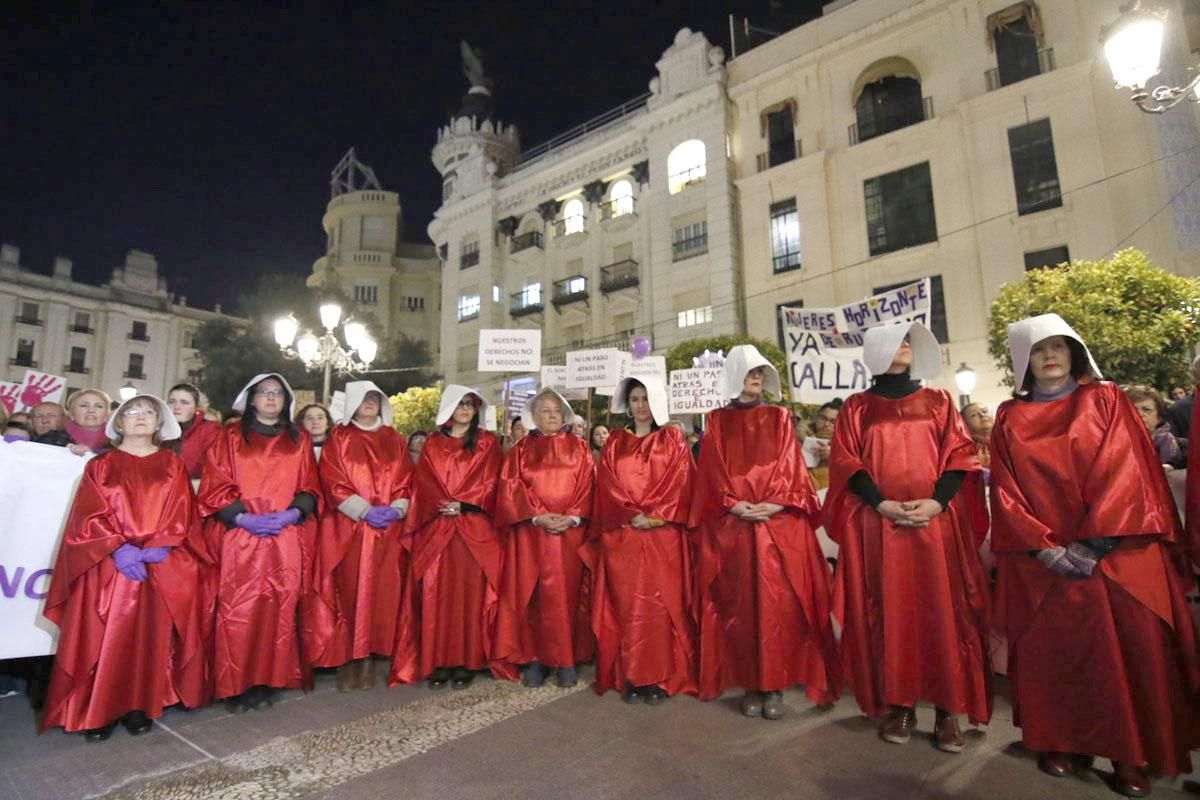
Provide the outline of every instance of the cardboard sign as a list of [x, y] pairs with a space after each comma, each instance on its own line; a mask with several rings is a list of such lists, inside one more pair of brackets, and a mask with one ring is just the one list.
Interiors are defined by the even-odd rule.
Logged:
[[[653, 377], [658, 378], [665, 386], [668, 381], [665, 356], [647, 356], [641, 359], [634, 359], [630, 353], [622, 353], [620, 375], [618, 383], [626, 378]], [[595, 389], [596, 394], [611, 396], [615, 394], [618, 385], [608, 386]]]
[[615, 348], [603, 348], [599, 349], [568, 352], [566, 357], [567, 375], [567, 385], [572, 388], [614, 387], [620, 378], [623, 353]]
[[566, 365], [546, 365], [541, 367], [540, 388], [549, 388], [556, 391], [569, 401], [574, 400], [588, 400], [588, 393], [586, 388], [567, 388], [567, 377], [568, 371]]
[[335, 390], [332, 394], [329, 408], [329, 412], [335, 423], [343, 419], [345, 412], [346, 396], [344, 392]]
[[671, 370], [668, 391], [670, 414], [703, 413], [722, 406], [724, 402], [719, 393], [719, 387], [723, 372], [721, 368]]
[[7, 413], [11, 414], [18, 410], [19, 397], [21, 392], [22, 382], [4, 381], [0, 381], [0, 401]]
[[44, 402], [63, 403], [67, 383], [64, 377], [59, 376], [34, 370], [27, 370], [17, 400], [17, 404], [21, 410], [28, 410], [39, 403]]
[[537, 372], [541, 366], [541, 330], [530, 330], [482, 329], [479, 334], [478, 361], [477, 370], [483, 372]]

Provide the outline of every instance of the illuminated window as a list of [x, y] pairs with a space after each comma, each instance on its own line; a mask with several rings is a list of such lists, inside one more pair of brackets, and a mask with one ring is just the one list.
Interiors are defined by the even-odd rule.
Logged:
[[690, 140], [680, 144], [673, 149], [667, 158], [668, 180], [668, 186], [670, 194], [675, 194], [690, 186], [703, 180], [706, 174], [706, 152], [704, 144], [699, 140]]
[[691, 309], [679, 312], [677, 316], [678, 328], [684, 328], [702, 324], [710, 323], [712, 320], [712, 305]]
[[458, 302], [457, 317], [459, 322], [477, 318], [480, 311], [480, 296], [477, 294], [460, 296]]
[[578, 198], [573, 198], [563, 206], [561, 235], [566, 235], [585, 232], [585, 215], [583, 201]]
[[770, 225], [773, 272], [778, 273], [801, 267], [800, 226], [795, 198], [772, 204], [770, 208]]
[[611, 216], [615, 217], [632, 213], [634, 209], [634, 196], [632, 184], [627, 180], [618, 180], [612, 187], [610, 191]]

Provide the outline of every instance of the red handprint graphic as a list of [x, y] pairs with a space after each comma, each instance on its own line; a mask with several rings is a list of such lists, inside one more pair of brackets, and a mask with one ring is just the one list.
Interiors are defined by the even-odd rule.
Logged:
[[52, 401], [57, 402], [61, 395], [65, 385], [63, 379], [53, 375], [28, 370], [26, 374], [19, 399], [24, 408], [31, 408], [39, 403], [46, 401]]
[[0, 402], [6, 410], [10, 414], [16, 411], [18, 407], [18, 398], [21, 390], [22, 384], [18, 382], [0, 381]]

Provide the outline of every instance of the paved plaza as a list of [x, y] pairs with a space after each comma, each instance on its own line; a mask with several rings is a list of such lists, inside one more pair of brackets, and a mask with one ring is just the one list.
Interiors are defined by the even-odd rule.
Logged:
[[[108, 742], [92, 743], [57, 730], [38, 737], [34, 714], [20, 696], [0, 701], [0, 798], [18, 800], [89, 798], [160, 800], [319, 798], [330, 800], [420, 800], [424, 798], [604, 798], [608, 800], [770, 798], [921, 798], [925, 800], [1117, 798], [1106, 786], [1109, 764], [1101, 759], [1087, 775], [1057, 780], [1038, 773], [1031, 755], [1021, 750], [1007, 703], [1001, 698], [987, 732], [969, 732], [967, 750], [958, 757], [938, 752], [924, 734], [903, 747], [883, 743], [849, 697], [824, 714], [812, 708], [799, 690], [788, 691], [789, 715], [776, 722], [741, 717], [735, 692], [712, 704], [676, 697], [660, 707], [626, 706], [615, 693], [597, 697], [588, 687], [531, 689], [483, 678], [464, 691], [401, 687], [339, 694], [329, 673], [319, 675], [314, 693], [284, 692], [272, 710], [231, 715], [220, 704], [194, 712], [170, 711], [148, 735], [132, 738], [119, 726]], [[1200, 785], [1186, 779], [1157, 780], [1153, 797], [1165, 799], [1200, 797]], [[919, 709], [919, 730], [931, 729], [933, 709]]]

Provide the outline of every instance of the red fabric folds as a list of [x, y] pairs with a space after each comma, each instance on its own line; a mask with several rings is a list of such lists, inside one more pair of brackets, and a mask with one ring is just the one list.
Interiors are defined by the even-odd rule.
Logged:
[[222, 427], [219, 423], [204, 418], [202, 414], [198, 412], [194, 418], [192, 423], [183, 433], [180, 443], [180, 454], [186, 466], [189, 479], [200, 479], [208, 452], [219, 437]]
[[[801, 682], [814, 703], [830, 703], [840, 694], [840, 666], [830, 618], [829, 574], [816, 537], [820, 507], [786, 409], [774, 405], [747, 409], [726, 408], [710, 412], [699, 460], [697, 485], [689, 521], [696, 529], [696, 567], [700, 698], [713, 700], [731, 686], [760, 691], [776, 691]], [[778, 503], [786, 507], [765, 523], [750, 523], [727, 513], [738, 501]]]
[[216, 698], [235, 697], [255, 685], [298, 689], [309, 662], [301, 656], [301, 605], [310, 601], [318, 515], [324, 503], [310, 437], [302, 430], [295, 442], [286, 432], [267, 437], [251, 431], [247, 442], [239, 426], [223, 427], [219, 440], [210, 448], [199, 495], [201, 513], [209, 517], [239, 498], [251, 514], [285, 510], [299, 492], [313, 495], [318, 513], [274, 536], [258, 537], [239, 527], [228, 528], [214, 516], [206, 522], [205, 533], [209, 549], [217, 556], [220, 570], [210, 590], [215, 596], [216, 619], [214, 669]]
[[[183, 461], [165, 449], [143, 458], [114, 449], [88, 462], [74, 500], [57, 556], [44, 613], [61, 631], [42, 728], [61, 726], [71, 732], [102, 727], [137, 709], [153, 719], [161, 716], [164, 708], [180, 702], [193, 709], [212, 700], [208, 646], [209, 609], [205, 608], [200, 587], [211, 566]], [[146, 565], [149, 578], [140, 582], [123, 577], [116, 569], [111, 553], [126, 543], [142, 547], [171, 547], [165, 561]]]
[[361, 520], [353, 520], [338, 507], [355, 495], [371, 506], [386, 506], [399, 499], [411, 497], [412, 464], [404, 437], [387, 425], [368, 432], [351, 424], [335, 426], [326, 437], [318, 470], [325, 493], [327, 511], [320, 520], [314, 571], [314, 599], [307, 617], [309, 638], [304, 642], [315, 667], [334, 667], [375, 654], [392, 655], [403, 590], [409, 574], [409, 543], [403, 534], [404, 523], [401, 519], [380, 530]]
[[[640, 438], [626, 430], [614, 430], [603, 448], [598, 466], [591, 541], [583, 551], [595, 574], [591, 624], [596, 638], [596, 691], [623, 690], [626, 686], [658, 686], [669, 694], [696, 693], [696, 629], [691, 595], [692, 561], [686, 527], [696, 469], [682, 431], [667, 426]], [[660, 527], [640, 531], [627, 523], [639, 513], [666, 522]]]
[[538, 434], [525, 437], [510, 450], [503, 461], [495, 522], [504, 532], [504, 555], [491, 668], [500, 678], [515, 679], [518, 665], [536, 661], [550, 667], [569, 666], [591, 659], [593, 648], [585, 567], [578, 550], [586, 538], [584, 524], [556, 535], [529, 523], [533, 517], [550, 513], [586, 518], [590, 515], [596, 464], [586, 441], [566, 431], [549, 436]]
[[[999, 407], [992, 439], [992, 546], [997, 556], [998, 602], [1009, 647], [1009, 672], [1013, 687], [1014, 715], [1029, 749], [1080, 752], [1136, 764], [1148, 763], [1153, 771], [1172, 774], [1191, 769], [1187, 751], [1197, 743], [1197, 713], [1200, 690], [1196, 635], [1182, 590], [1187, 573], [1173, 501], [1149, 436], [1130, 401], [1114, 384], [1103, 382], [1080, 386], [1069, 397], [1046, 403], [1011, 400]], [[1123, 539], [1088, 579], [1060, 577], [1030, 556], [1030, 551], [1085, 538], [1105, 536]]]
[[[977, 530], [979, 517], [986, 518], [978, 491], [980, 467], [975, 447], [948, 392], [925, 387], [906, 397], [893, 400], [867, 391], [848, 398], [839, 415], [831, 447], [830, 486], [824, 513], [826, 531], [841, 545], [835, 576], [835, 615], [842, 624], [841, 654], [847, 680], [862, 711], [870, 717], [881, 717], [891, 705], [914, 707], [919, 699], [956, 714], [965, 713], [973, 724], [988, 722], [992, 711], [991, 672], [987, 649], [989, 616], [988, 587], [977, 549], [987, 529]], [[947, 509], [921, 528], [899, 527], [867, 505], [847, 487], [850, 477], [864, 469], [887, 500], [904, 501], [932, 498], [935, 483], [946, 470], [965, 471], [969, 474]]]
[[[498, 608], [503, 548], [499, 532], [492, 521], [503, 453], [496, 435], [480, 429], [474, 451], [466, 450], [462, 439], [438, 432], [428, 437], [413, 477], [413, 504], [406, 520], [406, 529], [412, 536], [412, 575], [389, 678], [389, 683], [413, 683], [428, 677], [437, 667], [463, 667], [473, 670], [488, 668], [491, 651], [491, 636]], [[457, 501], [481, 508], [450, 517], [438, 512], [447, 501]]]

